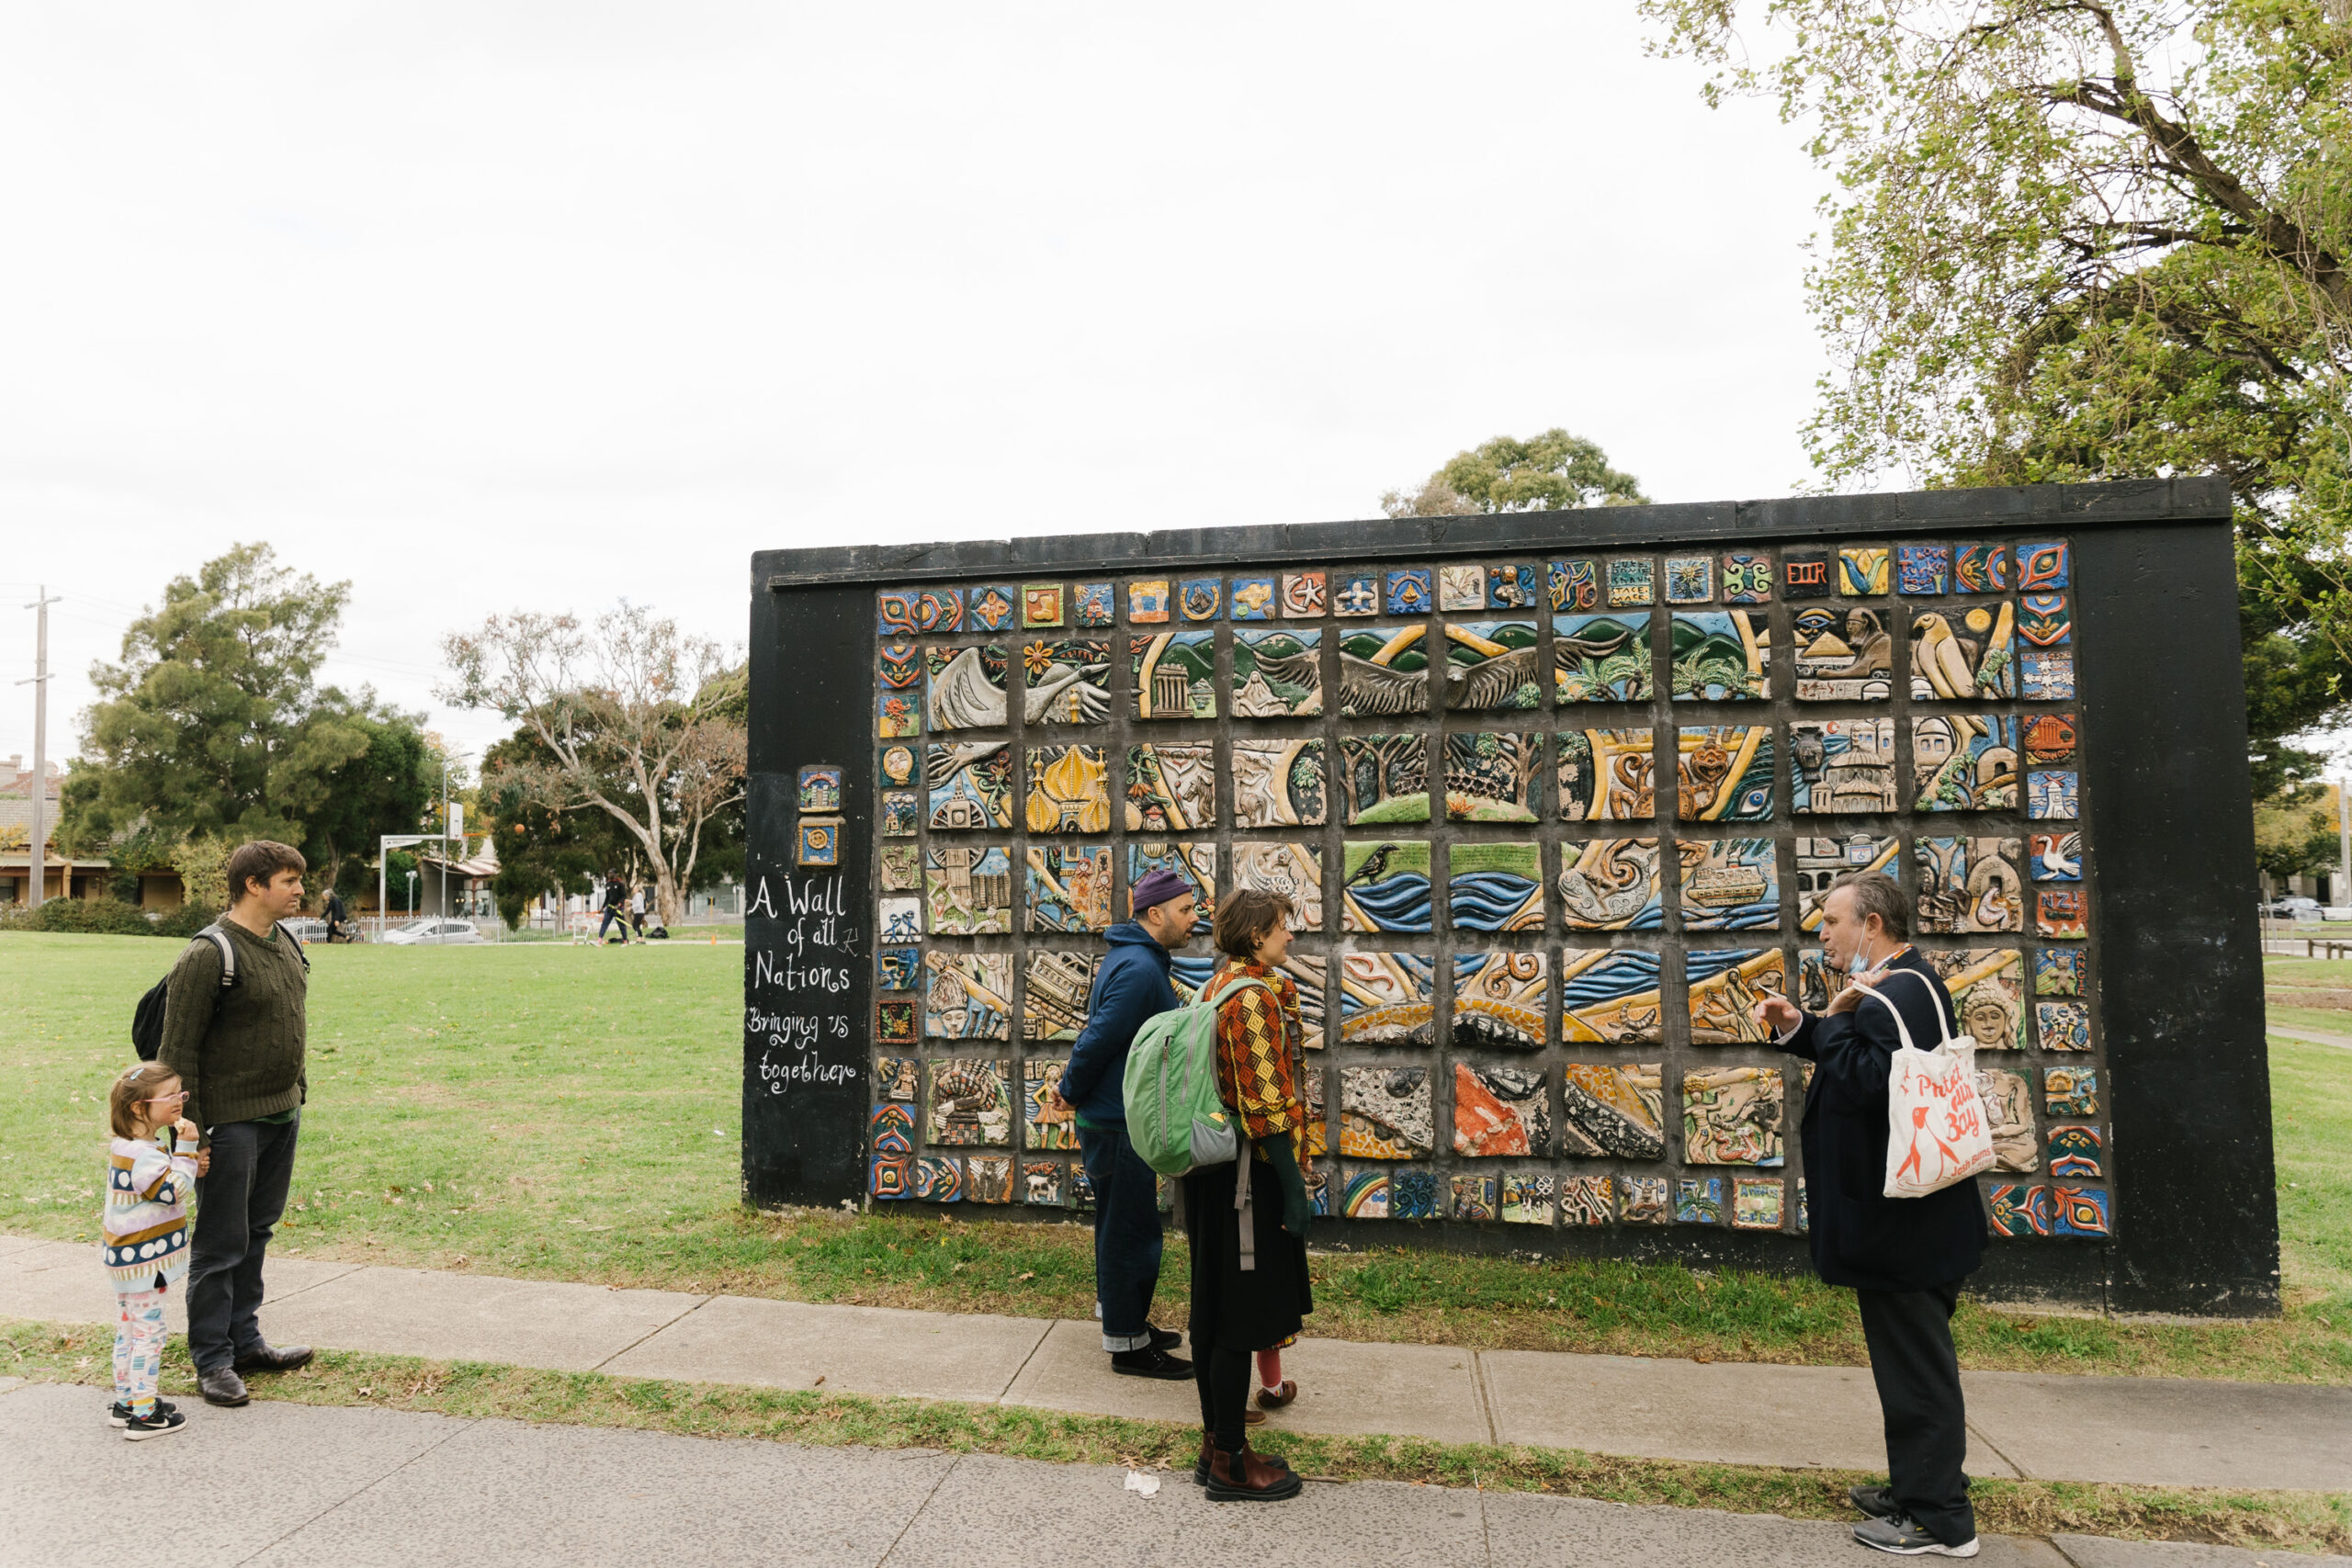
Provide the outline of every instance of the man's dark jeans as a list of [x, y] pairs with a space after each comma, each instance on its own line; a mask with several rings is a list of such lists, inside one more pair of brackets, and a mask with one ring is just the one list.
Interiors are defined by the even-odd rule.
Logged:
[[264, 1298], [264, 1267], [267, 1245], [286, 1205], [299, 1135], [300, 1113], [284, 1124], [251, 1122], [219, 1124], [210, 1129], [210, 1168], [197, 1182], [198, 1202], [187, 1287], [188, 1337], [191, 1357], [199, 1374], [224, 1368], [259, 1350], [265, 1343], [256, 1317]]
[[1125, 1127], [1079, 1126], [1078, 1131], [1082, 1164], [1093, 1190], [1097, 1294], [1102, 1323], [1102, 1348], [1112, 1353], [1149, 1348], [1152, 1342], [1148, 1316], [1160, 1269], [1163, 1246], [1156, 1173], [1135, 1152]]

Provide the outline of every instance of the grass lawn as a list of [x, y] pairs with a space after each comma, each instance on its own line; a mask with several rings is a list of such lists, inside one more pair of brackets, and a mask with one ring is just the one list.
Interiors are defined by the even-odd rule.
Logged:
[[[305, 1256], [786, 1298], [1083, 1318], [1092, 1303], [1091, 1242], [1084, 1225], [879, 1214], [743, 1213], [737, 1201], [740, 947], [686, 943], [605, 950], [539, 943], [446, 950], [364, 946], [313, 950], [311, 1088], [296, 1192], [278, 1246]], [[1850, 1295], [1808, 1280], [1619, 1263], [1484, 1258], [1396, 1249], [1317, 1258], [1316, 1334], [1329, 1337], [1818, 1364], [1865, 1364]], [[2289, 1311], [2278, 1321], [2166, 1325], [2026, 1314], [1965, 1303], [1956, 1325], [1963, 1364], [1975, 1368], [2352, 1382], [2352, 1051], [2273, 1043]], [[107, 1084], [125, 1062], [132, 1002], [172, 960], [176, 944], [150, 939], [0, 933], [0, 1231], [94, 1240]], [[1185, 1258], [1178, 1240], [1169, 1247], [1160, 1300], [1170, 1317], [1184, 1296]]]

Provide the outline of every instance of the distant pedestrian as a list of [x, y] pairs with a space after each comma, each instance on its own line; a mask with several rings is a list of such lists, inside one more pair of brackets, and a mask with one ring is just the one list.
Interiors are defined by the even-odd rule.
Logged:
[[187, 1199], [209, 1161], [198, 1152], [198, 1129], [180, 1115], [187, 1097], [177, 1076], [159, 1062], [137, 1064], [116, 1079], [108, 1096], [110, 1143], [106, 1202], [101, 1218], [102, 1257], [118, 1301], [113, 1360], [115, 1398], [109, 1411], [109, 1422], [134, 1441], [181, 1430], [187, 1421], [173, 1404], [157, 1398], [160, 1365], [166, 1341], [164, 1312], [169, 1291], [187, 1271]]
[[646, 894], [642, 883], [632, 886], [629, 896], [629, 918], [634, 940], [641, 945], [645, 941]]
[[1858, 1542], [1889, 1553], [1971, 1557], [1980, 1550], [1963, 1466], [1968, 1435], [1951, 1320], [1962, 1281], [1979, 1266], [1987, 1232], [1976, 1187], [1965, 1180], [1917, 1199], [1883, 1197], [1892, 1057], [1903, 1042], [1891, 1009], [1899, 1010], [1913, 1040], [1936, 1041], [1957, 1032], [1951, 998], [1934, 969], [1908, 942], [1908, 914], [1899, 883], [1880, 874], [1857, 873], [1838, 879], [1825, 897], [1819, 933], [1830, 964], [1849, 977], [1822, 1017], [1807, 1016], [1783, 997], [1767, 997], [1752, 1010], [1755, 1019], [1776, 1031], [1781, 1049], [1817, 1064], [1801, 1125], [1814, 1263], [1825, 1281], [1855, 1289], [1883, 1421], [1891, 1484], [1851, 1487], [1849, 1497], [1866, 1518], [1853, 1532]]
[[232, 906], [218, 925], [236, 953], [235, 984], [224, 989], [220, 952], [209, 939], [191, 942], [169, 973], [159, 1063], [177, 1076], [189, 1095], [185, 1114], [196, 1127], [209, 1166], [199, 1180], [188, 1290], [188, 1343], [205, 1400], [218, 1406], [243, 1406], [248, 1400], [243, 1372], [297, 1369], [312, 1359], [309, 1347], [270, 1348], [259, 1328], [266, 1248], [287, 1202], [306, 1092], [307, 962], [298, 939], [280, 923], [300, 910], [304, 858], [289, 845], [257, 840], [234, 850], [225, 864]]
[[617, 873], [607, 874], [602, 894], [601, 909], [602, 913], [595, 939], [600, 945], [605, 942], [607, 931], [616, 926], [623, 927], [624, 939], [627, 933], [625, 919], [626, 889]]
[[347, 909], [338, 891], [331, 890], [322, 912], [326, 927], [326, 940], [331, 944], [339, 940], [348, 942], [352, 938]]
[[1193, 1376], [1193, 1363], [1169, 1354], [1182, 1337], [1153, 1327], [1148, 1319], [1164, 1249], [1156, 1174], [1134, 1150], [1127, 1133], [1123, 1085], [1127, 1057], [1136, 1033], [1150, 1018], [1182, 1005], [1170, 980], [1170, 951], [1189, 943], [1197, 907], [1192, 887], [1174, 873], [1162, 869], [1148, 873], [1131, 890], [1132, 919], [1113, 925], [1106, 933], [1107, 951], [1093, 982], [1085, 1021], [1058, 1086], [1061, 1102], [1073, 1108], [1083, 1168], [1093, 1191], [1098, 1311], [1102, 1322], [1102, 1344], [1117, 1374], [1171, 1380]]
[[1303, 1028], [1295, 983], [1279, 965], [1290, 943], [1288, 899], [1261, 890], [1243, 889], [1229, 897], [1216, 917], [1214, 941], [1227, 961], [1204, 987], [1203, 998], [1217, 998], [1216, 1085], [1244, 1139], [1239, 1161], [1198, 1168], [1183, 1178], [1192, 1280], [1190, 1330], [1204, 1435], [1195, 1475], [1215, 1500], [1277, 1500], [1297, 1495], [1303, 1483], [1284, 1461], [1251, 1450], [1246, 1433], [1251, 1359], [1294, 1340], [1313, 1307], [1305, 1240], [1313, 1216], [1306, 1182]]

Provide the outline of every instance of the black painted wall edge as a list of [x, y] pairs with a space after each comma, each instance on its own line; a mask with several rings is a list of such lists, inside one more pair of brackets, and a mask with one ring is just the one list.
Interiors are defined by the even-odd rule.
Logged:
[[755, 552], [752, 561], [753, 591], [853, 582], [898, 584], [980, 575], [1116, 570], [1125, 573], [1222, 559], [1243, 570], [1341, 556], [1355, 559], [1414, 557], [1432, 550], [1496, 549], [1521, 556], [1548, 549], [1896, 534], [1946, 526], [1994, 531], [2229, 519], [2233, 511], [2228, 481], [2216, 478], [2183, 478], [2074, 485], [1965, 489], [1466, 516], [1192, 528], [1145, 533], [1117, 532], [902, 545], [860, 545]]

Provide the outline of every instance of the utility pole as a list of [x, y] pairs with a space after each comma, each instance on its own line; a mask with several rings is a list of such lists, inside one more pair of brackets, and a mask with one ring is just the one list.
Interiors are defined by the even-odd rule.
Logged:
[[2339, 809], [2339, 878], [2336, 903], [2352, 901], [2352, 785], [2341, 780], [2336, 784]]
[[45, 849], [50, 827], [46, 810], [47, 765], [46, 750], [46, 685], [50, 677], [47, 666], [47, 607], [62, 600], [50, 597], [41, 584], [36, 603], [23, 606], [38, 611], [36, 675], [29, 681], [19, 681], [17, 685], [30, 683], [36, 686], [35, 734], [28, 847], [31, 887], [28, 905], [38, 908], [44, 900], [46, 870]]

